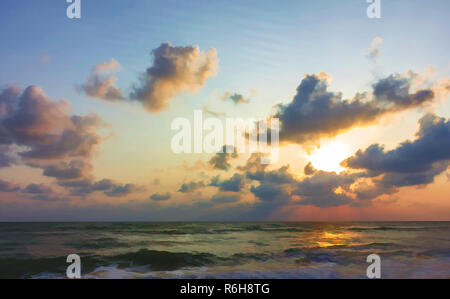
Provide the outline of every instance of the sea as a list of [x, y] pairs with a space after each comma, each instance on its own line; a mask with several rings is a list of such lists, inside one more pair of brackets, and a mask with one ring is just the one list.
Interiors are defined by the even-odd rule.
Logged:
[[79, 254], [81, 262], [81, 276], [86, 279], [123, 278], [149, 279], [156, 278], [178, 279], [217, 278], [237, 279], [332, 278], [367, 278], [366, 273], [371, 263], [366, 260], [369, 255], [376, 254], [380, 257], [380, 278], [450, 278], [450, 222], [351, 222], [347, 223], [291, 222], [107, 222], [82, 223], [68, 222], [64, 223], [0, 223], [0, 278], [40, 279], [45, 278], [66, 278], [67, 256], [71, 254]]

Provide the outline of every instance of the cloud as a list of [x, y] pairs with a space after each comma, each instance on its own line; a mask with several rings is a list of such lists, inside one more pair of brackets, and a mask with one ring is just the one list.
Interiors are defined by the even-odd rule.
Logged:
[[259, 153], [252, 153], [248, 159], [247, 158], [246, 164], [241, 166], [237, 166], [237, 169], [244, 172], [248, 171], [251, 172], [258, 172], [265, 171], [265, 169], [270, 165], [268, 164], [263, 164], [261, 161], [262, 158], [268, 155], [268, 154], [257, 152]]
[[213, 77], [217, 74], [218, 62], [217, 53], [215, 48], [210, 49], [207, 53], [201, 52], [198, 46], [190, 46], [182, 47], [173, 46], [169, 43], [164, 43], [152, 51], [153, 61], [153, 65], [147, 69], [146, 73], [142, 75], [140, 85], [134, 87], [129, 97], [142, 103], [145, 109], [151, 112], [159, 112], [165, 109], [169, 106], [169, 100], [184, 92], [194, 92], [204, 85], [207, 79]]
[[37, 194], [30, 197], [27, 199], [39, 201], [56, 202], [63, 201], [67, 201], [71, 200], [69, 198], [61, 197], [53, 195], [45, 194]]
[[[309, 163], [305, 168], [308, 176], [301, 179], [295, 178], [289, 171], [289, 165], [284, 165], [277, 169], [271, 170], [267, 169], [268, 165], [262, 165], [258, 162], [262, 154], [253, 154], [247, 161], [245, 165], [236, 168], [244, 172], [248, 180], [260, 182], [258, 186], [251, 186], [250, 191], [259, 199], [263, 202], [262, 206], [255, 208], [262, 212], [267, 213], [268, 210], [277, 208], [288, 203], [304, 205], [313, 205], [322, 207], [327, 206], [335, 206], [353, 204], [354, 200], [351, 194], [350, 186], [361, 176], [359, 172], [351, 174], [320, 171], [315, 169]], [[293, 197], [299, 198], [299, 200], [292, 201]]]
[[289, 200], [290, 198], [289, 194], [287, 192], [282, 186], [270, 183], [261, 183], [258, 187], [252, 186], [250, 191], [259, 199], [262, 201], [267, 202], [284, 202]]
[[99, 181], [95, 181], [91, 179], [83, 179], [81, 180], [59, 181], [58, 184], [71, 190], [71, 195], [84, 195], [89, 194], [96, 191], [105, 191], [112, 190], [116, 186], [113, 181], [108, 179], [104, 179]]
[[359, 150], [355, 155], [345, 160], [342, 164], [347, 167], [358, 169], [364, 169], [372, 171], [376, 173], [383, 172], [391, 172], [406, 173], [427, 171], [433, 168], [433, 163], [450, 159], [450, 122], [433, 114], [427, 114], [419, 120], [420, 127], [416, 135], [416, 139], [412, 141], [405, 141], [393, 150], [385, 151], [384, 147], [378, 144], [373, 144], [363, 151]]
[[304, 205], [313, 205], [321, 207], [328, 206], [336, 206], [348, 204], [352, 202], [352, 198], [343, 193], [339, 193], [340, 189], [348, 190], [350, 186], [358, 176], [357, 174], [350, 174], [344, 173], [338, 174], [334, 172], [317, 171], [312, 176], [306, 177], [302, 180], [296, 183], [292, 194], [300, 196], [301, 200], [297, 203]]
[[105, 195], [113, 197], [124, 196], [132, 193], [138, 191], [139, 188], [136, 185], [132, 184], [126, 184], [124, 185], [115, 185], [111, 190], [107, 191], [104, 192]]
[[353, 171], [338, 174], [334, 172], [314, 171], [305, 171], [310, 175], [292, 184], [292, 194], [301, 197], [297, 204], [312, 205], [322, 207], [344, 205], [349, 204], [357, 206], [364, 203], [362, 201], [371, 200], [383, 195], [390, 195], [398, 191], [400, 187], [428, 185], [433, 182], [436, 176], [446, 171], [450, 164], [450, 121], [427, 113], [419, 122], [420, 127], [416, 135], [416, 139], [412, 141], [405, 141], [392, 150], [386, 150], [380, 144], [374, 144], [363, 150], [357, 151], [355, 155], [342, 162], [342, 166], [349, 168]]
[[[288, 187], [297, 180], [289, 173], [289, 165], [282, 166], [278, 169], [272, 170], [268, 170], [269, 164], [261, 164], [261, 158], [267, 155], [263, 153], [252, 153], [244, 165], [236, 167], [237, 169], [243, 173], [248, 180], [246, 182], [250, 184], [255, 181], [259, 183], [258, 187], [253, 185], [250, 188], [250, 192], [262, 202], [256, 204], [255, 213], [260, 213], [265, 214], [272, 210], [277, 208], [281, 205], [287, 203], [291, 197]], [[242, 185], [241, 189], [245, 187]]]
[[205, 186], [205, 185], [203, 181], [196, 182], [192, 181], [191, 182], [185, 183], [182, 184], [178, 191], [178, 192], [185, 193], [189, 193], [194, 191]]
[[386, 150], [380, 144], [373, 144], [364, 150], [360, 150], [353, 156], [342, 162], [342, 166], [349, 168], [353, 171], [338, 174], [333, 172], [316, 171], [312, 172], [308, 171], [309, 176], [293, 184], [292, 194], [301, 197], [297, 204], [312, 205], [322, 207], [327, 206], [350, 205], [359, 205], [364, 201], [371, 200], [383, 195], [390, 195], [396, 192], [401, 187], [426, 185], [432, 183], [437, 175], [445, 172], [450, 164], [450, 121], [427, 113], [419, 122], [420, 127], [416, 135], [416, 139], [412, 141], [405, 141], [392, 150]]
[[289, 173], [289, 165], [284, 165], [277, 170], [267, 171], [265, 169], [263, 170], [252, 171], [250, 170], [246, 172], [246, 177], [252, 180], [254, 180], [262, 182], [270, 182], [276, 184], [286, 184], [291, 183], [295, 181], [294, 177]]
[[210, 110], [210, 106], [209, 105], [205, 105], [202, 110], [204, 112], [202, 113], [208, 114], [214, 117], [226, 117], [226, 113], [222, 112], [218, 112]]
[[231, 167], [230, 160], [238, 157], [236, 150], [233, 146], [230, 146], [224, 145], [221, 150], [221, 151], [215, 154], [208, 162], [214, 169], [224, 170], [228, 170]]
[[113, 101], [124, 100], [123, 94], [120, 89], [115, 86], [115, 83], [117, 79], [116, 77], [106, 76], [110, 74], [121, 70], [120, 64], [116, 60], [112, 59], [108, 62], [104, 62], [97, 65], [93, 68], [87, 82], [82, 85], [81, 88], [88, 96], [108, 101]]
[[11, 183], [0, 179], [0, 192], [16, 192], [20, 190], [20, 187], [17, 186]]
[[219, 175], [212, 177], [210, 184], [207, 186], [211, 186], [218, 187], [220, 186], [220, 175]]
[[221, 96], [221, 99], [225, 101], [228, 100], [232, 101], [235, 105], [249, 103], [250, 101], [249, 99], [238, 93], [232, 93], [227, 91], [224, 95]]
[[0, 100], [7, 112], [1, 115], [0, 131], [0, 135], [2, 143], [7, 144], [17, 143], [21, 145], [33, 145], [35, 144], [42, 145], [49, 142], [52, 137], [56, 135], [60, 136], [63, 131], [71, 127], [70, 117], [64, 112], [68, 110], [69, 106], [68, 102], [53, 102], [48, 99], [40, 87], [36, 86], [29, 86], [21, 95], [19, 89], [15, 88], [9, 88], [3, 91]]
[[50, 100], [39, 86], [29, 86], [22, 93], [17, 89], [9, 89], [3, 92], [0, 102], [5, 103], [3, 96], [7, 94], [8, 102], [12, 102], [9, 113], [0, 116], [0, 144], [23, 146], [28, 149], [18, 154], [28, 162], [32, 163], [72, 157], [86, 158], [90, 157], [102, 138], [96, 131], [104, 124], [101, 118], [95, 114], [84, 116], [75, 115], [71, 116], [68, 112], [70, 105], [65, 101], [54, 102]]
[[99, 191], [103, 192], [106, 196], [115, 197], [120, 196], [124, 196], [136, 192], [142, 191], [144, 188], [137, 186], [133, 184], [119, 184], [109, 179], [104, 179], [97, 181], [88, 178], [84, 178], [80, 180], [59, 181], [58, 184], [59, 185], [66, 188], [70, 190], [70, 194], [73, 195], [81, 196], [93, 193]]
[[270, 164], [265, 164], [261, 163], [261, 159], [269, 154], [261, 153], [252, 153], [247, 160], [245, 165], [237, 166], [236, 169], [244, 173], [247, 178], [251, 180], [262, 182], [271, 182], [277, 184], [286, 184], [295, 181], [294, 177], [293, 177], [289, 171], [289, 165], [285, 165], [276, 170], [267, 170]]
[[416, 135], [416, 139], [412, 141], [406, 141], [400, 144], [397, 148], [386, 151], [383, 146], [374, 143], [364, 150], [360, 150], [353, 156], [342, 162], [343, 166], [355, 169], [362, 169], [368, 172], [370, 176], [384, 175], [380, 178], [375, 180], [377, 186], [386, 189], [393, 187], [409, 186], [429, 184], [433, 181], [435, 176], [443, 172], [448, 168], [450, 157], [450, 121], [432, 114], [427, 114], [419, 120], [420, 127]]
[[4, 150], [0, 156], [3, 166], [9, 166], [13, 163], [23, 163], [28, 166], [42, 169], [45, 176], [53, 177], [59, 180], [81, 179], [89, 176], [92, 169], [91, 160], [97, 147], [101, 143], [102, 138], [97, 131], [106, 125], [99, 115], [92, 113], [86, 116], [74, 115], [69, 115], [70, 105], [65, 101], [53, 101], [47, 97], [43, 90], [38, 86], [29, 86], [22, 93], [20, 89], [11, 87], [3, 91], [0, 96], [0, 102], [7, 113], [0, 115], [0, 147]]
[[378, 46], [382, 44], [383, 40], [382, 38], [377, 36], [377, 37], [374, 38], [371, 44], [371, 46], [368, 54], [368, 58], [375, 60], [379, 55], [380, 51], [379, 52]]
[[318, 75], [307, 75], [297, 89], [297, 93], [291, 103], [278, 105], [278, 110], [274, 117], [278, 117], [281, 123], [280, 140], [286, 142], [303, 144], [315, 142], [324, 137], [333, 137], [356, 126], [368, 125], [375, 122], [384, 115], [422, 106], [435, 98], [432, 88], [413, 90], [412, 83], [413, 78], [411, 73], [404, 75], [391, 75], [376, 82], [372, 85], [373, 90], [372, 94], [364, 93], [357, 93], [353, 99], [342, 99], [342, 93], [329, 91], [326, 73]]
[[210, 201], [210, 202], [219, 204], [228, 203], [238, 202], [240, 199], [240, 195], [236, 194], [223, 193], [219, 193], [214, 195], [213, 195]]
[[171, 194], [167, 192], [168, 193], [162, 194], [156, 193], [150, 196], [150, 199], [153, 200], [160, 201], [164, 201], [170, 199], [171, 195]]
[[[9, 166], [13, 163], [23, 162], [27, 166], [43, 169], [43, 175], [57, 179], [58, 185], [68, 188], [72, 195], [84, 195], [99, 190], [104, 191], [107, 196], [116, 196], [125, 195], [140, 189], [132, 184], [121, 185], [113, 183], [109, 180], [103, 180], [96, 182], [92, 179], [92, 156], [103, 139], [97, 131], [106, 126], [101, 117], [94, 113], [84, 116], [69, 114], [70, 106], [67, 101], [53, 101], [47, 97], [42, 89], [38, 86], [29, 86], [23, 92], [18, 88], [10, 87], [0, 92], [0, 147], [2, 151], [0, 155], [0, 166]], [[95, 67], [95, 74], [101, 74], [114, 67], [114, 63], [106, 63]], [[41, 186], [30, 184], [23, 192], [31, 193], [44, 190]], [[21, 149], [17, 153], [17, 148]]]
[[241, 175], [236, 173], [229, 179], [221, 182], [219, 176], [213, 177], [212, 182], [211, 180], [210, 186], [220, 187], [218, 188], [222, 191], [238, 192], [240, 192], [244, 185], [244, 177]]
[[17, 98], [19, 93], [20, 95], [20, 89], [16, 87], [12, 86], [12, 87], [5, 88], [0, 94], [0, 119], [13, 113], [16, 105], [17, 105]]
[[22, 191], [22, 192], [32, 194], [43, 194], [52, 193], [53, 190], [49, 187], [43, 184], [28, 184]]
[[385, 195], [390, 195], [398, 191], [393, 188], [388, 187], [380, 185], [373, 181], [369, 180], [356, 180], [354, 184], [351, 187], [351, 192], [354, 194], [356, 201], [353, 202], [353, 205], [357, 206], [359, 205], [363, 205], [362, 201], [366, 203], [363, 204], [367, 205], [367, 202], [380, 196]]
[[306, 175], [310, 175], [314, 174], [317, 170], [313, 167], [311, 162], [310, 162], [305, 166], [304, 170], [304, 174]]
[[54, 165], [49, 165], [43, 166], [44, 172], [43, 170], [43, 175], [56, 178], [60, 180], [77, 179], [83, 178], [88, 176], [91, 171], [93, 167], [89, 162], [82, 160], [73, 160], [68, 163], [63, 161], [58, 164]]
[[16, 163], [18, 161], [13, 152], [8, 145], [4, 145], [0, 144], [0, 167], [7, 167], [11, 166]]

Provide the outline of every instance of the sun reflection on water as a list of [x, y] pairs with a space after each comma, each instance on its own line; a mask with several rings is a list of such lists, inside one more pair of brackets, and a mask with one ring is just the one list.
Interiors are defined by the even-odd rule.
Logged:
[[309, 242], [312, 247], [316, 247], [323, 248], [335, 246], [343, 246], [354, 245], [358, 244], [356, 240], [357, 238], [357, 234], [352, 232], [335, 232], [323, 231], [319, 231], [312, 234]]

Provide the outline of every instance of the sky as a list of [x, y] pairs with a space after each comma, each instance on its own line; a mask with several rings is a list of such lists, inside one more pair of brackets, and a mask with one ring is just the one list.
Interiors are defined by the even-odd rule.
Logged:
[[[363, 0], [341, 1], [229, 1], [165, 1], [81, 0], [81, 19], [69, 19], [65, 13], [69, 4], [62, 0], [42, 1], [7, 0], [0, 3], [1, 66], [0, 71], [0, 221], [295, 221], [450, 220], [450, 170], [450, 116], [449, 1], [381, 0], [381, 19], [369, 19], [365, 13], [369, 4]], [[204, 118], [214, 116], [280, 120], [280, 159], [269, 165], [260, 164], [261, 153], [176, 153], [171, 149], [173, 119], [182, 117], [193, 121], [195, 109], [203, 111]]]

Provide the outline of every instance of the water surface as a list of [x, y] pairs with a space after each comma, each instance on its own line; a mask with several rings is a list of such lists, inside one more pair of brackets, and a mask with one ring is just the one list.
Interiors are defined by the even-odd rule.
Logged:
[[450, 222], [383, 222], [321, 223], [294, 223], [290, 222], [266, 223], [156, 223], [120, 222], [99, 223], [0, 223], [0, 278], [65, 278], [66, 256], [75, 253], [81, 256], [83, 278], [366, 278], [366, 257], [373, 252], [381, 256], [382, 278], [450, 278]]

